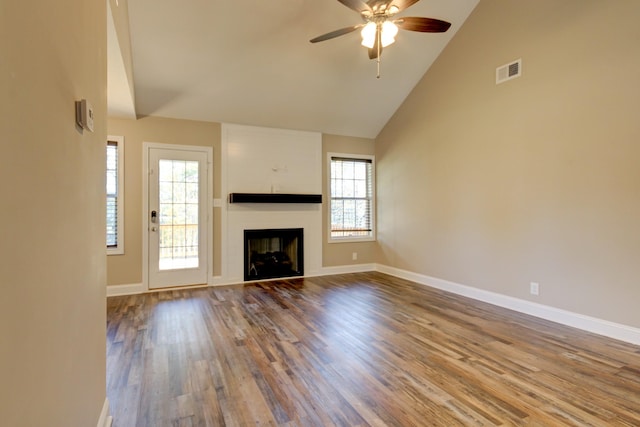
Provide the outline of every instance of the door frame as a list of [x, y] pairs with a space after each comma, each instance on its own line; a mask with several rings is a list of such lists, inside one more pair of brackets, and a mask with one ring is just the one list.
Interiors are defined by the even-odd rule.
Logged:
[[150, 149], [160, 149], [201, 152], [206, 153], [207, 171], [207, 177], [206, 212], [207, 212], [205, 224], [206, 228], [206, 243], [207, 251], [206, 270], [207, 285], [212, 285], [213, 259], [213, 228], [212, 224], [213, 204], [213, 147], [161, 143], [153, 142], [143, 142], [143, 149], [142, 158], [143, 164], [142, 175], [142, 279], [143, 289], [147, 291], [155, 291], [173, 289], [172, 287], [153, 289], [149, 289], [149, 181], [148, 183], [150, 169], [149, 160], [149, 155]]

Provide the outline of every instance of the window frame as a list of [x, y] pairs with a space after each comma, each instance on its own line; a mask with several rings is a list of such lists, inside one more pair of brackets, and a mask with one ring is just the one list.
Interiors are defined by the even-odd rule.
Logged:
[[[327, 191], [328, 195], [327, 212], [327, 238], [328, 243], [342, 243], [367, 242], [376, 241], [376, 216], [375, 218], [376, 209], [375, 155], [344, 153], [329, 152], [327, 155]], [[332, 173], [332, 163], [334, 158], [349, 159], [357, 161], [365, 161], [370, 162], [371, 172], [371, 194], [370, 199], [371, 203], [370, 210], [370, 214], [371, 232], [369, 236], [346, 236], [336, 237], [332, 236], [332, 221], [331, 217], [333, 201], [332, 186], [331, 187]]]
[[[115, 143], [117, 148], [117, 189], [116, 196], [117, 200], [116, 217], [117, 215], [116, 224], [117, 229], [116, 238], [117, 242], [116, 246], [107, 246], [105, 241], [107, 255], [122, 255], [125, 253], [124, 236], [124, 205], [125, 199], [124, 195], [125, 191], [124, 182], [124, 160], [125, 145], [123, 136], [108, 135], [105, 147], [105, 157], [107, 148], [110, 143]], [[105, 186], [105, 216], [106, 214], [106, 199], [107, 195]], [[106, 179], [106, 156], [105, 158], [105, 181]], [[106, 223], [105, 225], [105, 240], [106, 238]]]

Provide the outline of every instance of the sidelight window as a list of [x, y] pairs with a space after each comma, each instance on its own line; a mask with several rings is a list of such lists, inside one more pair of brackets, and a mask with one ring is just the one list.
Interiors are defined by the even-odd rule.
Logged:
[[124, 208], [124, 138], [109, 136], [106, 149], [106, 242], [108, 255], [124, 254], [124, 242], [123, 238], [124, 232], [123, 220]]

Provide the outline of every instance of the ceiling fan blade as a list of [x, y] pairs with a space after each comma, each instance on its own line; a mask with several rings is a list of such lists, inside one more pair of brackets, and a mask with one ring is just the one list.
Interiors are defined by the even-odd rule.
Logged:
[[356, 30], [364, 26], [364, 24], [357, 25], [343, 28], [321, 35], [310, 40], [311, 43], [315, 43], [327, 40], [347, 34]]
[[443, 21], [436, 19], [420, 17], [401, 17], [393, 22], [400, 28], [406, 30], [422, 32], [435, 33], [446, 32], [451, 25], [449, 22]]
[[339, 2], [353, 10], [354, 10], [360, 13], [367, 12], [372, 12], [372, 8], [365, 2], [361, 0], [338, 0]]
[[387, 9], [388, 9], [393, 6], [397, 7], [399, 12], [411, 6], [419, 1], [420, 0], [392, 0], [388, 6]]

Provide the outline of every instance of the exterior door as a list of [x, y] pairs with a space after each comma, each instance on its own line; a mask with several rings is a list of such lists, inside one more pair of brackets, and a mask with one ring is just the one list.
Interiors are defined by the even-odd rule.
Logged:
[[208, 256], [207, 251], [208, 220], [207, 216], [208, 172], [207, 152], [187, 149], [148, 147], [148, 207], [147, 211], [148, 233], [148, 284], [150, 289], [207, 283]]

